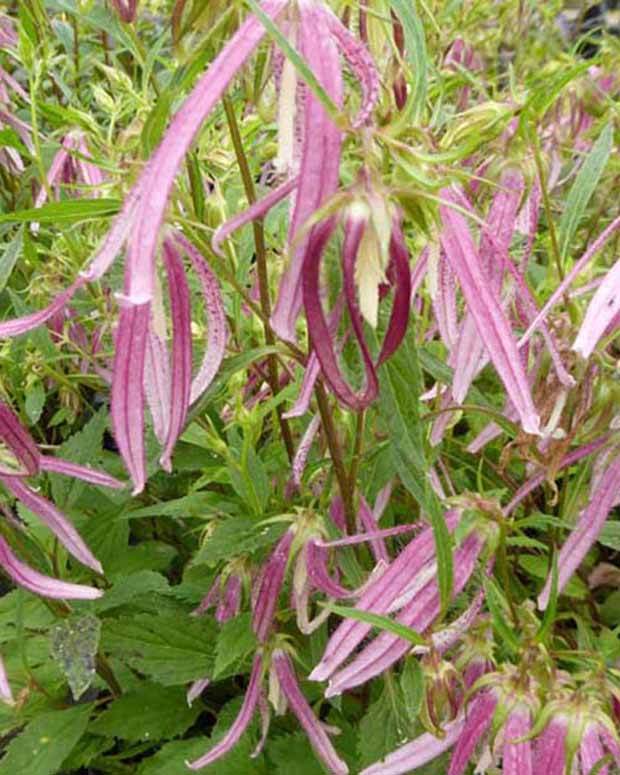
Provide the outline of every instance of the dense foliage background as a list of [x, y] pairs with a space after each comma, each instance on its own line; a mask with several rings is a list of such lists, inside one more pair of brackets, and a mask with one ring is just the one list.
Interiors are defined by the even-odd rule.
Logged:
[[[523, 358], [544, 439], [525, 432], [502, 375], [488, 363], [459, 404], [443, 391], [453, 383], [455, 363], [449, 356], [471, 303], [439, 258], [442, 192], [455, 183], [473, 203], [466, 220], [476, 242], [496, 196], [518, 175], [517, 210], [509, 227], [509, 260], [519, 267], [530, 296], [504, 270], [494, 287], [516, 339], [586, 250], [617, 216], [620, 40], [595, 31], [584, 45], [583, 8], [555, 0], [369, 0], [366, 4], [336, 1], [329, 6], [367, 46], [379, 72], [379, 94], [369, 122], [344, 134], [339, 191], [354, 191], [361, 169], [372, 179], [372, 194], [400, 208], [415, 286], [406, 336], [395, 353], [378, 368], [379, 397], [360, 412], [342, 405], [326, 378], [302, 415], [285, 420], [300, 392], [310, 350], [303, 316], [294, 346], [275, 337], [267, 321], [289, 253], [289, 203], [279, 201], [256, 226], [238, 230], [217, 256], [210, 244], [215, 229], [282, 182], [275, 165], [282, 122], [277, 110], [286, 57], [275, 55], [272, 29], [211, 111], [180, 169], [167, 207], [167, 223], [189, 238], [218, 278], [229, 333], [224, 360], [206, 392], [191, 406], [167, 473], [151, 424], [146, 431], [148, 484], [137, 496], [44, 471], [29, 482], [66, 514], [104, 569], [101, 576], [72, 559], [47, 526], [7, 489], [0, 488], [1, 532], [21, 559], [44, 574], [105, 591], [99, 599], [68, 601], [39, 597], [5, 579], [0, 604], [0, 649], [15, 702], [0, 704], [0, 775], [107, 774], [180, 775], [232, 725], [244, 698], [253, 655], [284, 647], [291, 654], [303, 693], [319, 719], [341, 731], [331, 741], [352, 772], [358, 772], [426, 730], [438, 732], [463, 700], [462, 669], [472, 655], [487, 660], [487, 671], [522, 670], [536, 677], [534, 718], [562, 682], [594, 687], [607, 718], [616, 724], [620, 650], [620, 525], [613, 510], [581, 566], [556, 600], [558, 553], [617, 450], [619, 388], [615, 317], [587, 361], [571, 349], [593, 294], [619, 254], [616, 232], [565, 290], [546, 318], [557, 356], [575, 383], [561, 382], [542, 338]], [[26, 0], [5, 3], [0, 29], [0, 317], [9, 319], [42, 309], [80, 274], [163, 135], [175, 111], [255, 4], [214, 0], [143, 0], [139, 4], [84, 0]], [[308, 681], [341, 617], [351, 615], [355, 594], [309, 635], [300, 631], [295, 609], [305, 570], [293, 555], [309, 538], [338, 539], [340, 508], [349, 521], [343, 533], [377, 529], [354, 521], [361, 497], [374, 507], [380, 529], [432, 521], [438, 550], [433, 572], [444, 602], [442, 617], [409, 638], [416, 644], [478, 602], [466, 644], [436, 660], [410, 655], [368, 682], [326, 700], [324, 682]], [[0, 342], [0, 393], [44, 452], [129, 480], [111, 427], [109, 403], [122, 275], [120, 259], [103, 278], [89, 285], [43, 326]], [[251, 759], [261, 735], [259, 713], [231, 751], [212, 767], [220, 775], [313, 775], [324, 771], [292, 711], [273, 717], [264, 747]], [[269, 638], [259, 643], [251, 624], [262, 568], [291, 523], [298, 531]], [[411, 533], [335, 548], [328, 560], [333, 578], [350, 590], [360, 588], [385, 551], [392, 559], [410, 542]], [[442, 521], [447, 508], [489, 521], [489, 540], [462, 595], [449, 596], [466, 530], [452, 541]], [[199, 277], [189, 271], [194, 359], [197, 364], [209, 329]], [[345, 316], [340, 329], [341, 364], [349, 384], [363, 385], [364, 371]], [[321, 274], [330, 304], [341, 294], [340, 237], [335, 237]], [[230, 607], [191, 616], [212, 587], [221, 598], [232, 577], [239, 586]], [[390, 321], [390, 299], [380, 305], [377, 329], [365, 324], [365, 339], [375, 358]], [[344, 66], [344, 115], [354, 115], [360, 103], [359, 74]], [[446, 773], [450, 757], [442, 755], [418, 770], [426, 775]], [[335, 195], [319, 216], [344, 213], [351, 200]], [[267, 309], [255, 275], [265, 255], [269, 293]], [[332, 599], [314, 588], [308, 603], [314, 617]], [[311, 445], [293, 473], [290, 459], [308, 430]], [[544, 613], [535, 602], [548, 576], [552, 601]], [[208, 687], [188, 704], [187, 687], [208, 677]], [[537, 486], [505, 510], [521, 486], [539, 475]], [[483, 772], [502, 772], [501, 755], [489, 761]], [[53, 163], [63, 146], [68, 154], [55, 178]], [[11, 445], [3, 434], [3, 460], [12, 465]], [[374, 635], [391, 622], [375, 620]], [[272, 673], [270, 699], [279, 701]]]

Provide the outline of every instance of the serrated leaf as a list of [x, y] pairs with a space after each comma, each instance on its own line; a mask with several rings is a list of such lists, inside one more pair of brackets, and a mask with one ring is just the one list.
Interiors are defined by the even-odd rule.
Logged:
[[73, 697], [77, 701], [91, 684], [95, 676], [95, 664], [99, 643], [102, 622], [93, 615], [87, 614], [82, 616], [65, 619], [54, 626], [51, 631], [51, 645], [52, 655], [60, 666], [69, 684]]
[[256, 644], [256, 639], [251, 627], [251, 615], [247, 613], [242, 613], [223, 624], [218, 637], [215, 652], [215, 662], [213, 672], [213, 678], [218, 679], [226, 675], [234, 674], [233, 668], [238, 668], [245, 658], [255, 650]]
[[[108, 424], [108, 414], [106, 408], [101, 408], [79, 431], [74, 434], [57, 449], [56, 455], [71, 461], [96, 468], [101, 454], [104, 433]], [[78, 499], [87, 487], [91, 486], [80, 480], [58, 475], [50, 475], [52, 495], [55, 504], [61, 509], [70, 508]]]
[[392, 680], [385, 685], [378, 699], [371, 703], [366, 713], [359, 723], [358, 750], [361, 766], [366, 766], [381, 759], [388, 753], [394, 750], [407, 737], [410, 730], [410, 726], [403, 712], [403, 704], [399, 689]]
[[255, 522], [249, 519], [240, 517], [225, 520], [219, 523], [193, 561], [194, 564], [204, 563], [210, 565], [214, 565], [222, 560], [250, 553], [260, 548], [273, 545], [281, 535], [286, 526], [280, 525], [258, 526]]
[[275, 761], [275, 775], [289, 775], [293, 773], [297, 775], [324, 775], [325, 771], [317, 759], [305, 735], [301, 732], [282, 736], [270, 742], [268, 748], [271, 760]]
[[211, 673], [213, 665], [213, 652], [216, 635], [216, 624], [206, 617], [199, 620], [184, 616], [139, 614], [132, 617], [123, 617], [104, 621], [102, 639], [104, 649], [123, 661], [131, 667], [151, 677], [156, 681], [167, 686], [188, 683]]
[[216, 492], [193, 492], [183, 497], [145, 507], [125, 511], [122, 516], [123, 519], [131, 519], [149, 517], [160, 517], [164, 516], [188, 518], [205, 518], [220, 496]]
[[133, 574], [118, 577], [113, 586], [103, 597], [93, 602], [96, 611], [101, 612], [125, 605], [140, 596], [150, 594], [165, 594], [170, 593], [170, 584], [164, 575], [148, 570], [143, 570]]
[[150, 740], [168, 740], [184, 733], [194, 722], [200, 712], [200, 705], [189, 707], [186, 700], [186, 693], [183, 688], [146, 685], [139, 689], [125, 694], [109, 704], [106, 709], [89, 727], [90, 732], [108, 737], [131, 741]]
[[0, 775], [57, 775], [62, 771], [61, 766], [85, 731], [92, 705], [80, 705], [66, 710], [45, 712], [39, 715], [29, 723], [21, 734], [10, 742], [0, 763]]

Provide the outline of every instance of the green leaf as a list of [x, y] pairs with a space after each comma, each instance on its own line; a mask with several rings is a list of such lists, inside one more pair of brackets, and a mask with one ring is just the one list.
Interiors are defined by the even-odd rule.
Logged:
[[613, 125], [610, 121], [602, 131], [583, 163], [574, 181], [570, 191], [560, 220], [558, 241], [561, 259], [564, 262], [568, 255], [577, 229], [609, 159], [613, 146]]
[[607, 521], [605, 524], [598, 538], [599, 543], [616, 551], [620, 551], [620, 521]]
[[369, 624], [381, 630], [389, 632], [415, 645], [427, 645], [426, 639], [413, 629], [394, 620], [382, 615], [349, 607], [330, 604], [328, 606], [329, 610], [341, 616]]
[[[519, 566], [528, 572], [534, 578], [541, 580], [547, 579], [549, 570], [547, 558], [535, 555], [521, 555], [518, 559]], [[562, 595], [578, 599], [586, 599], [589, 595], [589, 590], [583, 581], [574, 575], [569, 581], [562, 591]]]
[[546, 74], [535, 84], [531, 94], [524, 107], [523, 113], [524, 119], [534, 120], [543, 117], [546, 112], [556, 100], [561, 91], [572, 81], [587, 71], [589, 66], [588, 62], [582, 62], [572, 67], [562, 66], [557, 72], [551, 75]]
[[[81, 430], [74, 434], [57, 449], [55, 455], [77, 463], [85, 464], [97, 469], [101, 455], [103, 440], [103, 436], [108, 424], [108, 416], [106, 408], [101, 408], [84, 426]], [[52, 495], [55, 504], [61, 509], [69, 508], [75, 504], [86, 488], [94, 486], [80, 480], [60, 475], [50, 475]]]
[[23, 228], [22, 226], [10, 242], [6, 245], [0, 258], [0, 292], [4, 289], [13, 271], [16, 262], [22, 250], [23, 244]]
[[21, 734], [10, 742], [0, 763], [0, 775], [57, 775], [62, 772], [61, 766], [85, 731], [92, 705], [80, 705], [67, 710], [46, 712], [37, 716], [25, 729]]
[[218, 496], [215, 492], [193, 492], [183, 497], [145, 507], [125, 511], [121, 519], [131, 519], [149, 517], [161, 517], [165, 516], [183, 518], [203, 518], [212, 508]]
[[381, 369], [379, 409], [385, 424], [389, 428], [395, 469], [403, 483], [430, 518], [435, 540], [438, 569], [438, 582], [443, 612], [447, 609], [451, 598], [453, 578], [452, 540], [447, 528], [441, 503], [430, 486], [428, 477], [429, 465], [424, 453], [425, 443], [419, 412], [419, 397], [422, 392], [422, 379], [417, 357], [413, 328], [411, 325], [407, 336], [396, 353]]
[[102, 639], [104, 649], [125, 662], [132, 668], [152, 677], [156, 681], [166, 686], [183, 684], [203, 677], [211, 672], [213, 664], [213, 646], [216, 636], [216, 624], [206, 617], [199, 620], [184, 616], [139, 614], [131, 617], [123, 617], [104, 621]]
[[32, 208], [4, 214], [0, 214], [0, 223], [25, 222], [34, 222], [54, 224], [61, 223], [65, 224], [75, 223], [112, 216], [120, 210], [121, 202], [117, 199], [108, 198], [86, 199], [79, 199], [48, 203], [39, 208]]
[[169, 583], [165, 576], [149, 570], [143, 570], [133, 574], [117, 577], [113, 586], [103, 597], [98, 600], [94, 601], [94, 607], [99, 612], [110, 610], [127, 604], [143, 595], [154, 594], [168, 594], [171, 590]]
[[424, 28], [418, 15], [415, 0], [390, 0], [390, 4], [402, 23], [405, 39], [407, 56], [411, 66], [412, 74], [414, 116], [419, 119], [424, 108], [426, 97], [428, 79], [427, 72], [427, 54]]
[[491, 616], [493, 626], [500, 639], [507, 648], [514, 653], [518, 652], [520, 645], [519, 640], [512, 629], [509, 621], [509, 608], [504, 596], [493, 579], [485, 578], [484, 583], [486, 594], [486, 600]]
[[309, 743], [307, 738], [303, 732], [298, 732], [293, 734], [285, 735], [269, 742], [268, 750], [270, 758], [275, 764], [275, 775], [315, 775], [325, 775], [325, 770], [317, 759]]
[[543, 618], [535, 639], [538, 642], [544, 642], [552, 628], [554, 623], [557, 609], [558, 589], [558, 559], [557, 552], [554, 552], [552, 559], [551, 584], [549, 599]]
[[424, 694], [424, 675], [419, 660], [415, 658], [407, 658], [400, 676], [400, 685], [403, 696], [404, 704], [409, 720], [413, 722], [417, 719], [421, 707]]
[[218, 636], [215, 652], [215, 662], [213, 670], [213, 679], [220, 679], [224, 676], [233, 675], [240, 665], [256, 648], [256, 639], [251, 627], [251, 613], [242, 613], [224, 623]]
[[223, 560], [253, 552], [260, 548], [273, 545], [286, 527], [281, 524], [271, 525], [267, 527], [257, 525], [255, 521], [242, 517], [224, 520], [220, 522], [193, 560], [194, 564], [204, 563], [212, 566]]
[[378, 698], [370, 704], [367, 711], [359, 723], [358, 750], [362, 766], [368, 765], [379, 760], [394, 749], [410, 736], [410, 724], [404, 712], [402, 696], [398, 687], [392, 679], [386, 682]]
[[91, 684], [95, 676], [95, 661], [99, 645], [101, 622], [94, 616], [87, 614], [82, 616], [65, 619], [55, 625], [51, 632], [52, 655], [60, 666], [69, 684], [73, 697], [77, 701]]
[[46, 394], [42, 383], [37, 381], [27, 389], [24, 407], [31, 424], [36, 424], [39, 420], [43, 411], [46, 399]]
[[129, 692], [111, 702], [106, 709], [89, 727], [90, 732], [108, 737], [131, 741], [150, 740], [167, 740], [183, 734], [194, 722], [200, 712], [200, 705], [196, 704], [191, 708], [187, 705], [185, 689], [177, 687], [166, 687], [154, 685], [146, 685], [135, 691]]

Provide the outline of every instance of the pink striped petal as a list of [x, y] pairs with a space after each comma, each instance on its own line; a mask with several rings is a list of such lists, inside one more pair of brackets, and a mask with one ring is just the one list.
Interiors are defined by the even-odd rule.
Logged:
[[[333, 123], [320, 102], [307, 89], [303, 105], [303, 136], [299, 180], [289, 232], [289, 245], [293, 244], [296, 235], [309, 218], [336, 190], [338, 186], [342, 133]], [[302, 55], [324, 89], [339, 107], [342, 102], [342, 77], [338, 55], [334, 41], [330, 34], [323, 5], [303, 4], [300, 9], [299, 48]], [[272, 328], [280, 338], [290, 341], [296, 341], [296, 321], [302, 305], [302, 266], [305, 273], [304, 256], [309, 248], [307, 236], [293, 250], [289, 265], [281, 278], [278, 295], [271, 319]]]
[[256, 709], [259, 697], [262, 674], [262, 659], [261, 655], [255, 655], [249, 683], [239, 715], [225, 736], [211, 748], [208, 752], [198, 759], [192, 762], [185, 762], [191, 770], [199, 770], [214, 762], [230, 751], [239, 740], [249, 725]]
[[294, 457], [292, 465], [292, 480], [295, 486], [299, 488], [301, 485], [301, 478], [306, 465], [307, 459], [315, 437], [319, 429], [321, 421], [320, 417], [317, 413], [312, 419], [308, 425], [300, 442]]
[[264, 643], [271, 631], [275, 612], [287, 565], [294, 535], [291, 530], [287, 530], [278, 543], [271, 555], [263, 566], [256, 587], [256, 597], [252, 615], [252, 623], [253, 629], [260, 643]]
[[[441, 240], [448, 259], [461, 284], [462, 290], [477, 327], [479, 335], [484, 342], [493, 363], [518, 413], [525, 432], [535, 434], [540, 434], [540, 420], [533, 403], [526, 375], [520, 360], [516, 344], [505, 316], [497, 299], [484, 276], [484, 271], [464, 217], [450, 206], [445, 204], [439, 207], [443, 224]], [[442, 198], [449, 203], [460, 204], [460, 199], [451, 189], [443, 189]]]
[[466, 720], [462, 733], [457, 742], [451, 760], [447, 775], [462, 775], [479, 741], [490, 726], [498, 700], [492, 692], [486, 691], [476, 696], [467, 711]]
[[297, 186], [299, 181], [299, 177], [295, 176], [277, 187], [266, 196], [253, 204], [245, 210], [218, 227], [213, 236], [211, 246], [214, 252], [219, 256], [223, 256], [222, 245], [229, 236], [235, 231], [245, 225], [253, 221], [261, 218], [272, 208], [292, 192]]
[[170, 407], [170, 420], [168, 424], [168, 433], [165, 445], [160, 461], [164, 470], [171, 472], [171, 457], [174, 446], [183, 429], [189, 405], [192, 376], [192, 351], [190, 293], [182, 260], [171, 240], [165, 240], [163, 248], [163, 254], [169, 288], [173, 344], [172, 351]]
[[13, 553], [4, 538], [0, 537], [0, 565], [15, 584], [43, 597], [58, 599], [95, 599], [104, 595], [101, 590], [91, 587], [61, 581], [41, 574], [20, 561]]
[[305, 732], [309, 741], [318, 757], [322, 760], [328, 771], [334, 775], [347, 775], [349, 769], [345, 763], [338, 755], [333, 747], [324, 727], [314, 714], [299, 687], [293, 666], [287, 654], [280, 649], [276, 649], [273, 654], [273, 664], [281, 690], [292, 710]]
[[26, 508], [39, 517], [44, 524], [50, 529], [66, 549], [83, 564], [100, 573], [104, 572], [101, 565], [91, 552], [67, 517], [62, 514], [51, 502], [34, 492], [17, 477], [0, 476], [0, 481]]
[[15, 704], [15, 702], [4, 664], [4, 661], [0, 655], [0, 699], [7, 704], [11, 706]]
[[163, 445], [168, 435], [170, 420], [171, 394], [171, 385], [170, 362], [167, 344], [154, 329], [152, 321], [149, 330], [146, 349], [144, 379], [144, 388], [146, 399], [153, 422], [153, 429], [158, 440]]
[[[38, 473], [40, 462], [40, 453], [34, 440], [30, 434], [22, 425], [15, 413], [4, 403], [0, 401], [0, 439], [5, 443], [12, 454], [23, 468], [23, 473], [31, 475]], [[1, 465], [0, 472], [9, 475], [19, 473], [9, 466]]]
[[504, 727], [503, 764], [502, 775], [535, 775], [533, 764], [532, 742], [528, 739], [517, 743], [516, 740], [530, 734], [530, 721], [529, 712], [523, 709], [516, 709], [511, 712]]
[[[620, 492], [620, 456], [610, 463], [597, 485], [594, 491], [590, 493], [591, 498], [590, 502], [579, 518], [578, 522], [560, 551], [558, 559], [558, 590], [562, 591], [597, 539], [607, 518], [617, 499]], [[538, 602], [540, 608], [545, 609], [549, 601], [551, 578], [549, 577], [539, 597]]]
[[[366, 500], [361, 495], [358, 512], [361, 523], [365, 532], [371, 534], [375, 532], [377, 528], [376, 522]], [[369, 539], [373, 555], [376, 562], [383, 560], [386, 564], [389, 564], [390, 558], [385, 544], [381, 537]]]
[[125, 483], [118, 479], [108, 474], [61, 458], [48, 456], [41, 456], [40, 461], [41, 470], [76, 478], [89, 483], [114, 489], [121, 489], [125, 487]]
[[206, 311], [208, 327], [207, 343], [203, 359], [198, 371], [193, 380], [190, 393], [190, 403], [194, 403], [208, 388], [218, 371], [224, 356], [228, 335], [225, 312], [217, 278], [203, 257], [190, 241], [185, 238], [181, 233], [175, 232], [174, 239], [181, 248], [186, 252], [200, 281]]
[[121, 306], [115, 344], [115, 353], [111, 399], [111, 412], [114, 435], [121, 455], [134, 484], [133, 495], [143, 491], [146, 480], [146, 467], [144, 443], [144, 413], [145, 399], [143, 383], [150, 312], [150, 304]]
[[360, 775], [404, 775], [430, 762], [452, 747], [460, 737], [465, 723], [464, 716], [461, 715], [443, 727], [444, 736], [439, 738], [429, 733], [425, 733], [411, 742], [397, 749], [378, 762], [362, 770]]

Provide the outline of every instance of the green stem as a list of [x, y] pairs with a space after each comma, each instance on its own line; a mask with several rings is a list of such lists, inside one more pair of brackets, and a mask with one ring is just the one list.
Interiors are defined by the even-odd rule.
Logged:
[[[271, 308], [263, 223], [262, 219], [258, 219], [253, 222], [253, 228], [260, 301], [265, 340], [268, 345], [275, 345], [275, 337], [270, 324]], [[228, 96], [223, 96], [223, 103], [230, 133], [241, 175], [246, 197], [251, 206], [256, 200], [256, 194], [251, 173], [243, 145], [232, 102]], [[276, 412], [284, 444], [290, 462], [294, 457], [294, 446], [290, 427], [287, 420], [283, 417], [282, 408], [278, 405]], [[271, 354], [268, 358], [268, 379], [273, 397], [279, 392], [278, 364], [276, 356]]]

